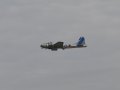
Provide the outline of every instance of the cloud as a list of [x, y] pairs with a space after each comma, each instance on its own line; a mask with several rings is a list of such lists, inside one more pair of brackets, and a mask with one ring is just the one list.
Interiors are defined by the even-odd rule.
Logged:
[[[75, 89], [94, 90], [119, 90], [119, 68], [120, 70], [119, 63], [120, 53], [119, 49], [120, 43], [120, 39], [119, 41], [120, 36], [119, 25], [120, 21], [119, 4], [120, 2], [117, 0], [112, 1], [112, 0], [79, 0], [46, 0], [19, 0], [15, 1], [13, 0], [10, 1], [6, 0], [4, 1], [0, 1], [0, 42], [1, 40], [0, 49], [0, 88], [3, 90], [19, 90], [23, 89], [28, 90], [41, 90], [39, 89], [46, 90], [71, 90]], [[49, 41], [57, 42], [58, 41], [64, 41], [69, 43], [75, 43], [81, 35], [86, 37], [86, 42], [88, 47], [84, 49], [73, 49], [64, 51], [60, 50], [56, 52], [52, 52], [48, 50], [43, 50], [38, 46], [42, 43]]]

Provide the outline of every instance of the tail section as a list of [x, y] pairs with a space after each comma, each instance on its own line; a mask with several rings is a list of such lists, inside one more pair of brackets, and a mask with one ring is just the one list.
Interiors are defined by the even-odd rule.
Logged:
[[85, 38], [84, 37], [80, 37], [78, 43], [77, 41], [77, 46], [84, 46], [85, 44]]

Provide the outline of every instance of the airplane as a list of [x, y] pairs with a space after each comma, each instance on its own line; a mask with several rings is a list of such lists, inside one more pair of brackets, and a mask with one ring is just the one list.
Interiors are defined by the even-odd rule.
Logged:
[[51, 49], [53, 51], [57, 51], [59, 49], [63, 49], [63, 50], [67, 49], [76, 48], [83, 48], [87, 47], [85, 43], [85, 38], [84, 37], [80, 37], [78, 41], [75, 45], [67, 44], [69, 45], [65, 45], [63, 44], [65, 43], [60, 41], [54, 44], [52, 42], [44, 43], [46, 44], [41, 44], [40, 47], [46, 49]]

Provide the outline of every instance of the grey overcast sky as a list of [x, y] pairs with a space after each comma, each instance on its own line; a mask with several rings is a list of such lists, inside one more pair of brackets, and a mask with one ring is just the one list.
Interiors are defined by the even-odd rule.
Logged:
[[[120, 0], [0, 0], [0, 90], [120, 90]], [[64, 50], [58, 50], [57, 52], [53, 52], [48, 50], [43, 50], [39, 47], [41, 43], [52, 41], [54, 42], [59, 41], [63, 41], [69, 43], [75, 43], [81, 35], [85, 36], [88, 47], [84, 49], [73, 49], [62, 51]]]

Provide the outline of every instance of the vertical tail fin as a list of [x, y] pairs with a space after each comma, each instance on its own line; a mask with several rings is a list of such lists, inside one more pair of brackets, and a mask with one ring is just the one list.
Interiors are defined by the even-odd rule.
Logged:
[[77, 46], [81, 46], [85, 45], [85, 38], [84, 37], [80, 37], [78, 43], [77, 41]]

